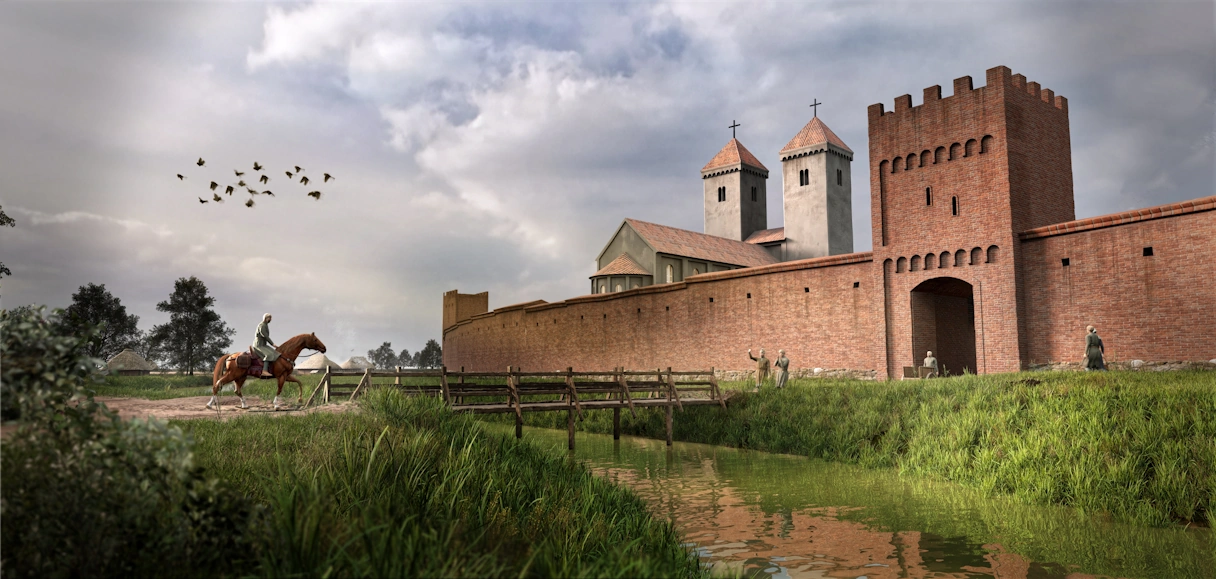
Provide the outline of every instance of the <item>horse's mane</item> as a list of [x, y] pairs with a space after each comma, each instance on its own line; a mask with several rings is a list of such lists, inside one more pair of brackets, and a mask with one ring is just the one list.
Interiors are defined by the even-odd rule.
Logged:
[[302, 345], [306, 338], [310, 337], [310, 334], [305, 333], [294, 336], [281, 343], [275, 350], [282, 354], [295, 349], [298, 352], [303, 349]]

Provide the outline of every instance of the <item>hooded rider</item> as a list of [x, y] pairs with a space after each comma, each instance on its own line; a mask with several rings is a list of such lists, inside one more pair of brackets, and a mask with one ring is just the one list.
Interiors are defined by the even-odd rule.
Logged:
[[269, 313], [264, 314], [262, 322], [258, 325], [254, 340], [252, 347], [260, 356], [263, 360], [263, 364], [262, 377], [272, 377], [271, 367], [281, 354], [276, 350], [274, 342], [270, 339], [269, 328], [269, 324], [273, 316]]

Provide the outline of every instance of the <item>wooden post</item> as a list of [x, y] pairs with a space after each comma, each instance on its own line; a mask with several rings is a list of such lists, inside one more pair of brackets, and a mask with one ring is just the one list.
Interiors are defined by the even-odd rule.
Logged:
[[517, 414], [515, 424], [515, 435], [517, 439], [522, 439], [523, 425], [522, 416]]
[[667, 372], [667, 382], [669, 394], [669, 400], [674, 399], [681, 412], [683, 412], [683, 407], [676, 390], [671, 367], [668, 367]]
[[327, 364], [327, 373], [326, 380], [324, 380], [325, 386], [323, 393], [323, 402], [328, 404], [330, 399], [330, 384], [332, 380], [330, 373], [330, 368]]
[[447, 378], [446, 366], [441, 366], [441, 370], [440, 383], [443, 397], [445, 402], [450, 406], [452, 402], [448, 385]]
[[[461, 386], [461, 391], [463, 394], [464, 390], [463, 386], [465, 383], [465, 375], [464, 377], [465, 367], [461, 365], [460, 370], [461, 374], [459, 378], [459, 383]], [[464, 396], [460, 394], [456, 399], [457, 404], [464, 404]]]
[[615, 441], [620, 439], [620, 406], [613, 408], [613, 437]]
[[672, 426], [673, 422], [673, 408], [670, 400], [666, 406], [666, 445], [670, 447], [673, 442]]
[[356, 387], [349, 397], [352, 402], [364, 389], [366, 387], [370, 388], [371, 380], [371, 368], [366, 368], [365, 373]]
[[717, 382], [716, 377], [715, 368], [711, 366], [709, 377], [713, 391], [713, 395], [718, 401], [722, 408], [725, 410], [726, 406]]
[[572, 452], [575, 448], [575, 426], [574, 411], [572, 405], [569, 405], [568, 410], [568, 449]]
[[399, 366], [395, 366], [395, 375], [394, 386], [401, 386], [401, 375], [400, 377], [401, 367]]
[[329, 371], [327, 365], [325, 374], [306, 402], [304, 404], [304, 408], [307, 408], [312, 402], [319, 392], [323, 392], [329, 380]]

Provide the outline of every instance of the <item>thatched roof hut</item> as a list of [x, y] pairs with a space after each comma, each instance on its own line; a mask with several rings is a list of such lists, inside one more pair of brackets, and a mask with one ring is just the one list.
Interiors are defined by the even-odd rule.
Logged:
[[106, 369], [115, 372], [120, 375], [146, 375], [151, 371], [156, 369], [156, 366], [150, 363], [135, 351], [130, 349], [125, 349], [110, 359], [106, 365]]
[[323, 354], [317, 353], [300, 362], [296, 367], [296, 370], [311, 373], [323, 372], [328, 367], [338, 368], [342, 367], [338, 363], [333, 361]]
[[366, 357], [360, 356], [353, 356], [341, 365], [342, 369], [355, 370], [361, 370], [374, 367], [373, 365]]

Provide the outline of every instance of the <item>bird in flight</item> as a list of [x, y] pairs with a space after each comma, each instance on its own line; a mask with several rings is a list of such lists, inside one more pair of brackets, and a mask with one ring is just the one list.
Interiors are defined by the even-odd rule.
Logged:
[[302, 172], [303, 169], [299, 166], [294, 166], [295, 172], [297, 173]]
[[300, 179], [301, 184], [306, 185], [309, 183], [309, 178], [306, 176], [305, 176]]
[[217, 194], [213, 194], [213, 201], [220, 202], [222, 201], [222, 198]]
[[251, 195], [255, 195], [259, 192], [255, 189], [251, 187], [246, 187], [247, 191], [249, 191]]
[[209, 188], [214, 191], [218, 187], [218, 183], [211, 180]]
[[240, 177], [244, 175], [245, 173], [234, 169], [234, 172], [236, 176]]
[[178, 180], [184, 180], [185, 177], [181, 174], [177, 174], [176, 177], [180, 179]]
[[321, 197], [321, 192], [319, 191], [313, 191], [306, 194], [311, 197], [312, 197], [318, 201]]
[[237, 184], [237, 186], [242, 187], [246, 187], [246, 183], [242, 180], [239, 180]]
[[262, 191], [262, 194], [272, 196], [273, 198], [274, 194], [269, 190], [264, 190], [266, 191]]
[[327, 173], [324, 173], [323, 176], [324, 177], [323, 182], [327, 183], [328, 181], [332, 179], [336, 179], [336, 178]]
[[207, 203], [209, 201], [202, 199], [200, 196], [199, 201], [202, 205], [203, 204]]
[[256, 171], [261, 171], [264, 167], [257, 162], [253, 162], [253, 169]]
[[290, 180], [293, 176], [292, 172], [286, 171], [285, 172], [285, 173]]
[[255, 204], [253, 199], [250, 199], [246, 201], [245, 206], [250, 208], [254, 207]]
[[231, 195], [234, 191], [234, 186], [230, 185], [226, 187], [226, 189], [225, 193], [229, 195]]
[[196, 164], [199, 166], [203, 166], [205, 165], [205, 161], [200, 157], [197, 162]]
[[269, 179], [268, 175], [264, 175], [264, 174], [260, 177], [259, 181], [264, 184], [268, 182], [270, 180]]

